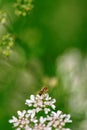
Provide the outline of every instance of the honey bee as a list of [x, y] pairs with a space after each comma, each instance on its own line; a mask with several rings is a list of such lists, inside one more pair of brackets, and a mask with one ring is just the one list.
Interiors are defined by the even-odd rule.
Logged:
[[40, 96], [47, 92], [48, 91], [48, 87], [45, 87], [41, 89], [39, 93]]

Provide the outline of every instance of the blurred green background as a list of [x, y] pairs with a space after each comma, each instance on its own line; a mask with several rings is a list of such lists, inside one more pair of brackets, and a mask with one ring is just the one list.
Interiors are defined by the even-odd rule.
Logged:
[[14, 45], [12, 54], [7, 58], [0, 55], [0, 130], [11, 130], [13, 129], [8, 122], [12, 115], [15, 115], [17, 110], [22, 110], [27, 107], [24, 104], [26, 99], [29, 98], [30, 94], [36, 94], [43, 86], [48, 85], [49, 90], [49, 94], [57, 100], [56, 107], [66, 113], [70, 113], [72, 117], [73, 123], [69, 127], [73, 130], [87, 130], [87, 2], [86, 0], [80, 1], [82, 0], [65, 0], [67, 1], [61, 0], [37, 0], [33, 2], [34, 6], [33, 10], [31, 12], [29, 16], [23, 17], [18, 17], [14, 14], [14, 10], [13, 5], [15, 1], [7, 0], [0, 0], [0, 8], [8, 12], [10, 19], [11, 23], [9, 23], [10, 30], [0, 26], [0, 35], [4, 31], [8, 31], [14, 35], [15, 33], [17, 37]]

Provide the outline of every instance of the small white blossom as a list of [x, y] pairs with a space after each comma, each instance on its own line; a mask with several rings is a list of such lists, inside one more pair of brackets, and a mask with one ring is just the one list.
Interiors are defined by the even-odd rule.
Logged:
[[46, 114], [48, 114], [48, 112], [52, 111], [48, 108], [44, 108], [45, 115]]
[[31, 109], [33, 110], [28, 110], [29, 117], [30, 115], [31, 117], [32, 119], [35, 115], [35, 111], [36, 113], [35, 109]]

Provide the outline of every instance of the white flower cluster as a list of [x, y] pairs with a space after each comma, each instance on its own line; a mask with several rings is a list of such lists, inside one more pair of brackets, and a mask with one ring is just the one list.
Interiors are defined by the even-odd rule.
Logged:
[[29, 15], [29, 13], [33, 7], [32, 0], [16, 0], [18, 1], [14, 4], [15, 8], [15, 11], [16, 15], [21, 16], [19, 15], [26, 16], [28, 13]]
[[13, 123], [13, 125], [16, 129], [17, 130], [70, 130], [69, 128], [65, 128], [65, 124], [67, 123], [71, 123], [72, 121], [69, 114], [68, 115], [61, 113], [63, 112], [59, 110], [56, 112], [54, 111], [56, 107], [54, 104], [56, 101], [56, 100], [51, 98], [48, 94], [42, 94], [44, 95], [39, 96], [41, 95], [35, 95], [37, 96], [32, 95], [31, 94], [30, 99], [27, 99], [25, 104], [28, 105], [28, 110], [23, 110], [22, 112], [20, 111], [17, 112], [18, 116], [18, 117], [13, 116], [12, 119], [9, 120], [9, 123]]
[[7, 15], [5, 11], [1, 10], [0, 11], [0, 24], [5, 24], [7, 20], [5, 19], [7, 19]]
[[6, 56], [9, 56], [11, 54], [13, 45], [14, 43], [14, 38], [11, 34], [7, 33], [8, 34], [4, 34], [1, 38], [0, 43], [0, 53]]

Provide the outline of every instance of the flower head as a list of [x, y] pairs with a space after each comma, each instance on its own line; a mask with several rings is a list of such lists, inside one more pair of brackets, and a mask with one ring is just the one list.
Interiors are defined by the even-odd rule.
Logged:
[[30, 118], [30, 115], [26, 112], [28, 111], [24, 110], [21, 112], [22, 111], [17, 111], [18, 117], [17, 119], [15, 116], [11, 117], [13, 118], [8, 121], [11, 123], [13, 123], [14, 127], [15, 127], [19, 130], [21, 130], [23, 127], [23, 129], [28, 130], [29, 128], [29, 124], [35, 122], [36, 122], [38, 121], [33, 118]]
[[26, 130], [70, 130], [69, 128], [65, 128], [66, 123], [70, 123], [72, 122], [70, 118], [70, 117], [69, 113], [67, 116], [67, 114], [63, 114], [62, 111], [58, 110], [57, 112], [53, 111], [55, 110], [55, 105], [53, 104], [57, 101], [56, 100], [51, 98], [49, 95], [50, 94], [45, 94], [41, 95], [35, 95], [37, 96], [32, 95], [31, 94], [30, 99], [27, 99], [25, 104], [28, 105], [28, 109], [26, 112], [25, 110], [22, 112], [18, 111], [17, 114], [18, 112], [18, 118], [17, 118], [13, 116], [11, 120], [9, 122], [14, 124], [12, 125], [18, 129], [15, 130], [23, 130], [21, 129]]
[[48, 116], [48, 122], [49, 120], [48, 126], [52, 127], [53, 125], [54, 128], [58, 128], [60, 130], [64, 127], [66, 123], [71, 123], [72, 121], [70, 119], [70, 115], [63, 114], [62, 111], [57, 110], [59, 111], [56, 112], [52, 111], [50, 116]]
[[30, 99], [27, 99], [25, 104], [29, 106], [30, 107], [34, 107], [37, 111], [38, 112], [44, 110], [45, 113], [47, 113], [51, 110], [49, 109], [55, 109], [55, 105], [53, 104], [57, 101], [55, 99], [51, 99], [51, 96], [50, 98], [48, 94], [42, 94], [44, 95], [39, 96], [41, 95], [35, 95], [37, 96], [32, 95], [31, 94]]

